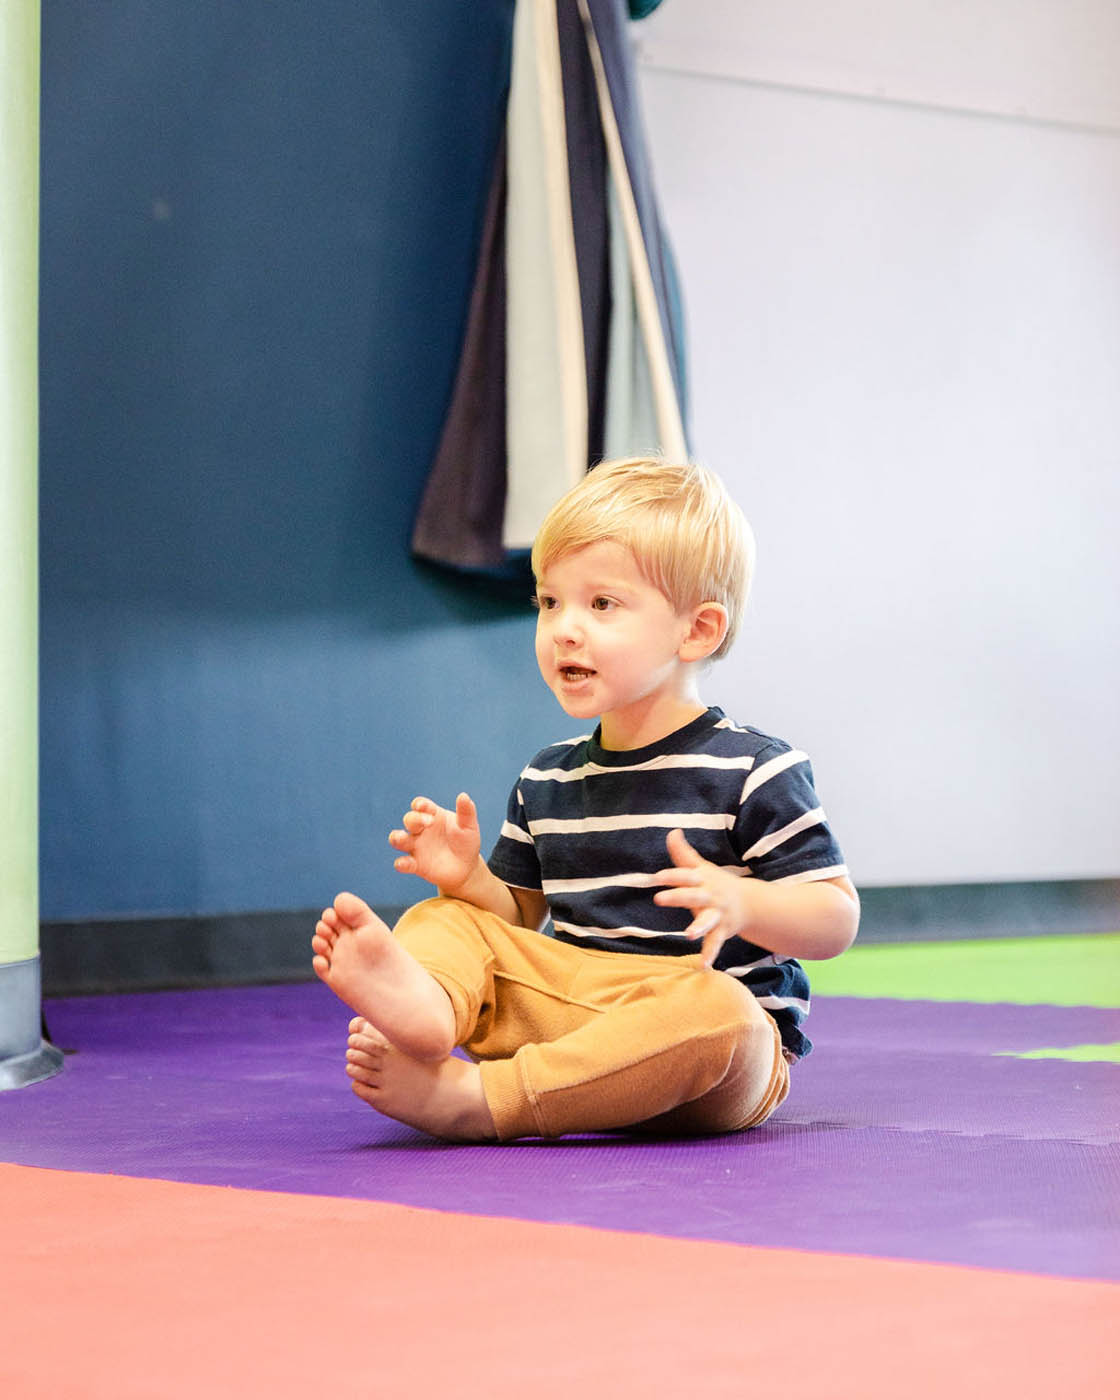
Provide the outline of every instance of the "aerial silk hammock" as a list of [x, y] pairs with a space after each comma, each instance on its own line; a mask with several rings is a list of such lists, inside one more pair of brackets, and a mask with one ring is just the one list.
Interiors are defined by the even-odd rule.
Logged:
[[641, 124], [628, 19], [645, 17], [658, 0], [516, 0], [507, 116], [485, 208], [480, 248], [459, 364], [442, 432], [415, 521], [412, 548], [417, 557], [494, 579], [524, 577], [533, 536], [548, 508], [599, 459], [658, 452], [677, 459], [686, 456], [683, 333], [669, 251], [661, 226]]

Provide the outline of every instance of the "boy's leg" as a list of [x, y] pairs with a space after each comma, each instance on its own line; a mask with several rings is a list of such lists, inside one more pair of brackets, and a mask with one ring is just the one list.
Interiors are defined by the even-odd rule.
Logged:
[[[761, 1125], [787, 1097], [790, 1086], [790, 1069], [784, 1055], [777, 1025], [769, 1017], [773, 1048], [772, 1059], [758, 1040], [749, 1041], [742, 1046], [723, 1081], [701, 1097], [635, 1125], [635, 1129], [644, 1133], [663, 1135], [692, 1135], [738, 1131]], [[765, 1074], [768, 1060], [771, 1066], [768, 1079]]]
[[323, 911], [312, 939], [313, 967], [317, 975], [349, 1006], [378, 1028], [395, 1047], [419, 1060], [445, 1060], [455, 1045], [455, 1014], [446, 992], [405, 950], [389, 928], [356, 895], [340, 893], [332, 907]]
[[354, 1093], [377, 1112], [449, 1141], [495, 1141], [497, 1134], [485, 1100], [478, 1066], [453, 1056], [438, 1062], [416, 1060], [399, 1051], [362, 1017], [351, 1022], [345, 1065]]
[[344, 892], [322, 914], [312, 939], [314, 971], [349, 1007], [362, 1013], [351, 1022], [346, 1066], [355, 1094], [383, 1113], [438, 1136], [459, 1140], [493, 1140], [496, 1134], [485, 1100], [477, 1067], [451, 1057], [457, 1036], [456, 1009], [445, 987], [416, 961], [395, 935], [362, 900]]
[[[358, 1097], [387, 1115], [438, 1136], [460, 1140], [492, 1140], [497, 1134], [484, 1098], [478, 1066], [449, 1056], [455, 1044], [482, 1044], [484, 1053], [511, 1054], [529, 1038], [564, 1034], [594, 1011], [548, 989], [554, 942], [455, 900], [431, 899], [409, 911], [392, 931], [358, 897], [344, 893], [322, 915], [312, 940], [314, 971], [348, 1005], [361, 1014], [351, 1022], [346, 1069]], [[504, 997], [498, 1042], [494, 1041], [496, 979], [501, 986], [503, 973], [496, 968], [502, 954], [517, 965], [518, 973], [527, 983], [524, 996]], [[523, 942], [526, 952], [509, 951]]]
[[[654, 966], [650, 976], [626, 989], [604, 987], [601, 1014], [586, 1020], [584, 1025], [551, 1042], [526, 1044], [510, 1058], [481, 1064], [483, 1089], [500, 1140], [525, 1136], [557, 1137], [569, 1133], [636, 1127], [643, 1131], [690, 1134], [735, 1131], [762, 1123], [788, 1093], [788, 1070], [775, 1024], [745, 987], [725, 974], [699, 967], [697, 959], [632, 959]], [[609, 955], [608, 983], [625, 971], [631, 957]]]
[[456, 1039], [481, 1064], [482, 1086], [499, 1137], [550, 1136], [634, 1126], [651, 1131], [700, 1133], [738, 1130], [761, 1123], [788, 1093], [788, 1073], [776, 1025], [742, 983], [700, 965], [699, 956], [669, 958], [595, 952], [545, 938], [456, 901], [433, 900], [411, 909], [395, 930], [406, 947], [443, 986], [456, 1009]]
[[[654, 1131], [709, 1132], [736, 1130], [761, 1121], [783, 1097], [788, 1083], [774, 1024], [746, 989], [724, 974], [700, 968], [698, 957], [678, 959], [597, 953], [545, 938], [454, 900], [435, 899], [410, 909], [394, 931], [402, 949], [440, 988], [453, 1013], [453, 1039], [483, 1064], [478, 1068], [453, 1059], [425, 1065], [361, 1031], [347, 1056], [356, 1092], [381, 1111], [439, 1136], [512, 1138], [638, 1126]], [[467, 1107], [470, 1130], [443, 1110]], [[487, 1110], [483, 1130], [474, 1109], [481, 1093]]]
[[408, 909], [393, 931], [403, 948], [442, 987], [454, 1010], [454, 1043], [464, 1047], [474, 1060], [508, 1059], [527, 1043], [555, 1040], [598, 1016], [603, 1008], [577, 984], [586, 976], [586, 955], [578, 949], [524, 928], [510, 925], [497, 916], [455, 899], [433, 898]]

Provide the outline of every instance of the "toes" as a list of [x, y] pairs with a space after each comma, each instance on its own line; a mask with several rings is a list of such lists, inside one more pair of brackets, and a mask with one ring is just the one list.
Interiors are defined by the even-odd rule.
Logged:
[[344, 923], [352, 926], [366, 922], [372, 917], [372, 911], [366, 903], [357, 896], [348, 892], [341, 892], [334, 901], [334, 910], [340, 920]]
[[322, 920], [316, 924], [311, 943], [320, 951], [329, 952], [337, 938], [337, 932]]
[[361, 1058], [372, 1061], [380, 1062], [391, 1048], [388, 1042], [381, 1038], [362, 1036], [350, 1036], [347, 1043], [346, 1059]]
[[356, 1057], [356, 1052], [350, 1051], [347, 1056], [345, 1071], [352, 1082], [362, 1084], [370, 1088], [376, 1088], [380, 1083], [380, 1058], [375, 1060], [365, 1056]]
[[351, 1084], [352, 1091], [369, 1106], [376, 1108], [378, 1103], [378, 1097], [375, 1090], [365, 1084], [355, 1080]]
[[381, 1046], [388, 1046], [389, 1042], [375, 1025], [363, 1016], [356, 1016], [349, 1021], [348, 1030], [349, 1034], [353, 1036], [364, 1036], [371, 1039]]

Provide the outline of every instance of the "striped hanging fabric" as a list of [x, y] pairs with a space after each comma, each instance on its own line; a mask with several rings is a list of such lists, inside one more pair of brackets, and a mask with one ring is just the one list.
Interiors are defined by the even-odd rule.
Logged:
[[524, 578], [528, 549], [547, 508], [598, 459], [655, 452], [686, 457], [683, 334], [669, 250], [662, 231], [640, 116], [628, 18], [648, 15], [660, 0], [568, 0], [516, 0], [507, 119], [488, 196], [462, 351], [444, 426], [415, 522], [412, 546], [415, 555], [447, 567], [500, 578]]

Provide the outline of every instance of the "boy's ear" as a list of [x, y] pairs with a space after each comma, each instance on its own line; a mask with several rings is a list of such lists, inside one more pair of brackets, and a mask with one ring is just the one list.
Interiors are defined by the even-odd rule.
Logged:
[[726, 637], [729, 625], [728, 613], [725, 606], [716, 602], [704, 602], [693, 611], [691, 627], [678, 653], [682, 660], [690, 662], [703, 660], [717, 650]]

